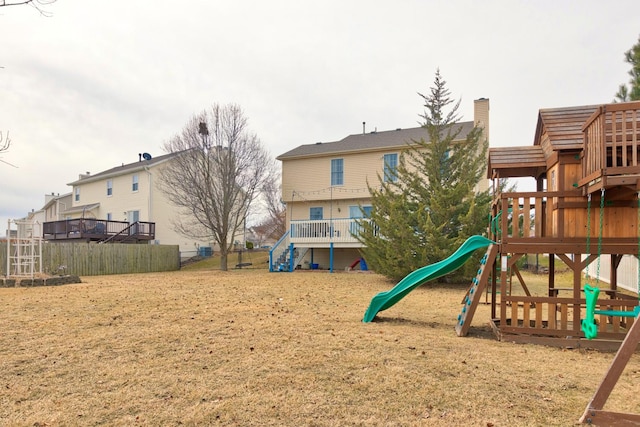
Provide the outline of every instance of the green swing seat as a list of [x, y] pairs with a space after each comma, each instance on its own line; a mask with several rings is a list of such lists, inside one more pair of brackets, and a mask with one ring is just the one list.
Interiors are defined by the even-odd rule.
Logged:
[[[596, 310], [595, 308], [600, 291], [598, 287], [593, 287], [586, 283], [584, 288], [586, 304], [586, 319], [581, 320], [581, 329], [584, 333], [586, 338], [590, 340], [597, 337], [597, 325], [594, 318], [595, 314], [620, 317], [637, 317], [640, 313], [640, 267], [638, 273], [639, 299], [638, 303], [633, 310]], [[603, 221], [605, 191], [604, 186], [601, 190], [600, 209], [600, 227], [598, 237], [598, 259], [597, 274], [599, 279]], [[591, 194], [589, 194], [587, 205], [587, 252], [589, 252], [590, 245], [591, 227], [590, 213], [591, 209]], [[640, 191], [638, 194], [638, 221], [640, 224]], [[638, 258], [640, 261], [640, 236], [639, 234], [638, 247]]]
[[622, 310], [596, 310], [595, 308], [600, 291], [599, 288], [586, 284], [584, 288], [586, 304], [586, 319], [582, 320], [581, 324], [581, 328], [584, 333], [586, 338], [590, 340], [597, 337], [597, 325], [594, 319], [595, 314], [610, 316], [627, 317], [637, 317], [640, 313], [640, 305], [635, 306], [633, 310], [628, 311]]

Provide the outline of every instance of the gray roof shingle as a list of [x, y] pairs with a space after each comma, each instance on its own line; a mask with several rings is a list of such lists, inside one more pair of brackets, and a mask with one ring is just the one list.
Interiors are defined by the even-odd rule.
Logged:
[[[422, 139], [429, 142], [429, 137], [425, 128], [421, 127], [393, 130], [350, 135], [339, 141], [335, 142], [308, 144], [303, 145], [282, 154], [277, 157], [278, 160], [282, 160], [303, 157], [310, 157], [352, 152], [365, 151], [380, 150], [403, 147], [410, 143]], [[462, 127], [461, 131], [457, 139], [464, 139], [469, 132], [473, 129], [473, 122], [461, 122], [456, 125]]]
[[68, 185], [72, 185], [90, 182], [112, 176], [116, 176], [144, 168], [145, 166], [149, 166], [166, 161], [168, 159], [176, 155], [178, 153], [170, 153], [151, 158], [150, 160], [143, 160], [136, 162], [115, 167], [77, 180], [67, 184]]

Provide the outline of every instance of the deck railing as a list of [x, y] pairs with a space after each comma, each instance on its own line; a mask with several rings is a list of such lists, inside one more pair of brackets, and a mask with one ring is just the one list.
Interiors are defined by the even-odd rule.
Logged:
[[93, 219], [80, 218], [57, 221], [45, 222], [42, 227], [43, 229], [43, 238], [50, 241], [63, 240], [80, 240], [103, 241], [110, 239], [114, 241], [120, 241], [153, 240], [155, 237], [155, 223], [151, 222], [139, 222], [131, 223], [124, 221], [116, 221]]
[[583, 171], [583, 180], [590, 181], [597, 179], [602, 175], [612, 175], [635, 174], [640, 173], [640, 101], [631, 103], [609, 104], [598, 108], [582, 127], [584, 135], [583, 157], [582, 161]]
[[291, 242], [296, 244], [307, 243], [360, 243], [355, 236], [360, 232], [362, 227], [357, 223], [363, 219], [344, 219], [320, 220], [292, 220], [290, 224], [290, 236]]
[[274, 244], [269, 253], [269, 265], [270, 271], [274, 271], [285, 270], [285, 266], [284, 264], [287, 260], [287, 252], [289, 251], [290, 239], [290, 232], [288, 231]]

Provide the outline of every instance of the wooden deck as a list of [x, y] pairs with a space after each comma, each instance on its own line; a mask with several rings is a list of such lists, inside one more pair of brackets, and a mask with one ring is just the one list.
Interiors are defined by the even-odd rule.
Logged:
[[[634, 231], [637, 214], [637, 202], [612, 200], [601, 207], [597, 199], [589, 206], [581, 191], [575, 189], [562, 191], [516, 192], [498, 194], [493, 203], [491, 231], [492, 239], [498, 243], [500, 255], [496, 264], [495, 280], [487, 284], [492, 300], [492, 326], [499, 340], [536, 343], [569, 347], [582, 347], [615, 350], [625, 336], [635, 319], [622, 316], [598, 316], [598, 340], [586, 341], [579, 321], [584, 318], [586, 302], [582, 290], [582, 277], [587, 266], [597, 260], [597, 253], [610, 254], [615, 263], [622, 254], [638, 254], [638, 237], [631, 236], [627, 229], [630, 225]], [[540, 254], [550, 258], [547, 294], [530, 294], [516, 264], [525, 254]], [[603, 289], [597, 304], [598, 309], [632, 311], [638, 303], [637, 298], [617, 292], [615, 281], [610, 289]], [[556, 256], [573, 271], [574, 283], [568, 289], [556, 289], [554, 267]], [[519, 282], [525, 294], [514, 294], [507, 284]], [[603, 227], [599, 228], [601, 212]], [[590, 218], [586, 217], [590, 206]]]
[[337, 218], [335, 219], [313, 220], [294, 220], [290, 221], [290, 242], [300, 247], [307, 245], [311, 247], [328, 247], [332, 244], [338, 247], [351, 247], [360, 248], [362, 245], [357, 238], [357, 234], [361, 231], [361, 225], [357, 222], [363, 219], [349, 218]]
[[45, 222], [43, 225], [43, 239], [50, 241], [92, 241], [104, 243], [141, 243], [150, 241], [155, 239], [155, 223], [149, 222], [141, 222], [129, 223], [125, 221], [115, 221], [92, 219], [70, 219], [61, 221]]
[[631, 103], [609, 104], [598, 108], [584, 124], [582, 128], [584, 135], [584, 144], [582, 162], [583, 177], [579, 182], [579, 186], [584, 186], [586, 194], [595, 192], [603, 188], [610, 188], [616, 186], [628, 186], [638, 190], [640, 181], [640, 101]]

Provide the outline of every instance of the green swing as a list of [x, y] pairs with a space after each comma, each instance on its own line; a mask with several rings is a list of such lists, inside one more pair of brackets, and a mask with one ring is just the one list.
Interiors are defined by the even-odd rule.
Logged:
[[[640, 313], [640, 264], [638, 267], [638, 283], [637, 281], [639, 302], [632, 311], [618, 310], [596, 310], [595, 308], [600, 291], [598, 287], [585, 284], [584, 288], [586, 305], [586, 319], [582, 320], [581, 324], [581, 328], [586, 338], [590, 340], [597, 337], [597, 325], [595, 322], [595, 314], [620, 317], [637, 317]], [[596, 282], [596, 286], [599, 281], [600, 260], [602, 244], [603, 214], [604, 208], [604, 195], [605, 191], [602, 187], [601, 192], [600, 215], [600, 225], [598, 241], [598, 252]], [[587, 254], [590, 249], [590, 218], [591, 196], [589, 193], [588, 200], [587, 225]], [[640, 192], [638, 195], [638, 225], [640, 225]], [[640, 263], [640, 235], [639, 233], [638, 242], [638, 262]], [[589, 269], [587, 265], [587, 281], [589, 278]]]

